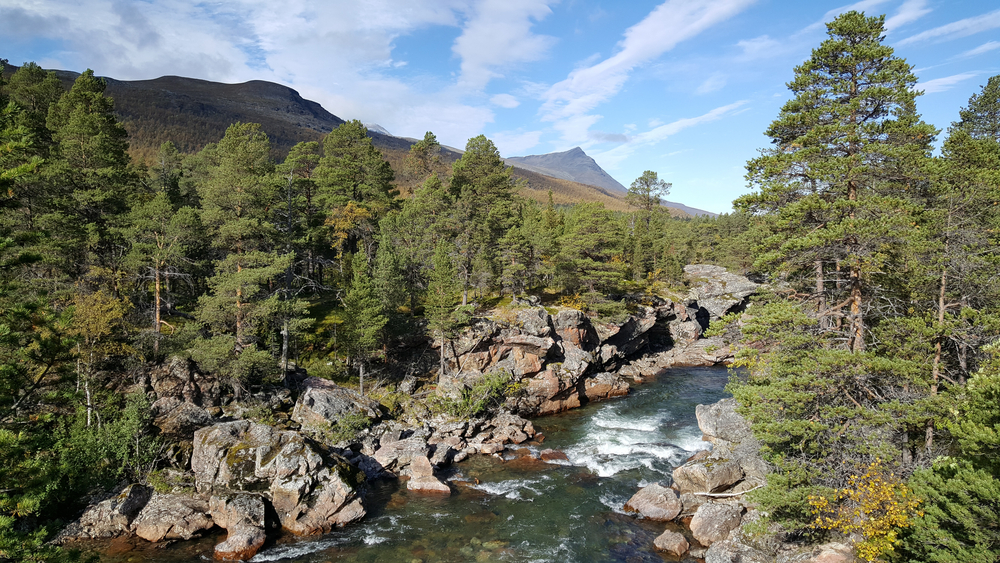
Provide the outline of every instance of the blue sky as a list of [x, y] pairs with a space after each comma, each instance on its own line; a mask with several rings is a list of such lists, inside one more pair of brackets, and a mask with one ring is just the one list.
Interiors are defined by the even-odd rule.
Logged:
[[493, 139], [504, 156], [541, 154], [580, 146], [626, 187], [647, 168], [674, 184], [669, 199], [714, 212], [729, 211], [732, 199], [747, 191], [743, 164], [768, 142], [763, 132], [789, 96], [785, 85], [794, 70], [826, 36], [823, 23], [850, 8], [887, 17], [887, 42], [913, 66], [925, 93], [917, 102], [924, 119], [944, 130], [991, 75], [1000, 74], [1000, 3], [995, 0], [866, 0], [856, 3], [774, 0], [390, 0], [313, 2], [306, 0], [233, 0], [195, 3], [181, 0], [0, 0], [0, 56], [15, 64], [32, 60], [47, 68], [94, 69], [97, 74], [127, 80], [179, 75], [228, 82], [262, 79], [287, 84], [342, 118], [377, 123], [396, 135], [418, 137], [430, 129], [446, 144], [462, 148], [468, 138], [482, 133]]

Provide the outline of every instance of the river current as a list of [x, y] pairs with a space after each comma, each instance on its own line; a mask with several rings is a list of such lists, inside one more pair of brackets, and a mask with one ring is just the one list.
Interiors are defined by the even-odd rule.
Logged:
[[[719, 368], [674, 368], [645, 384], [635, 386], [627, 397], [592, 404], [580, 409], [533, 420], [534, 427], [546, 437], [541, 444], [506, 452], [503, 460], [487, 456], [473, 456], [444, 473], [454, 492], [447, 498], [418, 495], [393, 481], [377, 484], [369, 493], [369, 515], [362, 521], [318, 538], [286, 538], [261, 550], [251, 562], [279, 561], [310, 563], [347, 562], [469, 562], [474, 561], [547, 562], [649, 562], [678, 561], [653, 551], [652, 540], [664, 530], [664, 524], [644, 521], [622, 512], [623, 504], [641, 487], [654, 482], [669, 483], [672, 469], [709, 444], [702, 441], [695, 417], [695, 405], [712, 403], [726, 396], [727, 370]], [[212, 560], [212, 546], [224, 537], [217, 535], [192, 542], [181, 542], [156, 551], [144, 549], [122, 554], [120, 561], [167, 563]], [[570, 460], [547, 464], [531, 457], [547, 447], [564, 452]]]

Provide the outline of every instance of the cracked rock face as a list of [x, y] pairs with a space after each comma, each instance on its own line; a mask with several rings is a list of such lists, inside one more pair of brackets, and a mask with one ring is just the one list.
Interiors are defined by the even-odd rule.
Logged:
[[701, 545], [710, 546], [714, 543], [725, 540], [731, 531], [735, 529], [740, 525], [742, 517], [742, 511], [740, 506], [736, 504], [728, 504], [712, 502], [707, 502], [699, 507], [691, 521], [690, 528], [693, 536]]
[[269, 497], [283, 528], [300, 535], [329, 532], [333, 527], [357, 520], [364, 516], [359, 487], [364, 478], [341, 456], [321, 452], [298, 433], [279, 430], [245, 420], [218, 424], [195, 432], [192, 462], [196, 488], [201, 494], [240, 491], [257, 492]]

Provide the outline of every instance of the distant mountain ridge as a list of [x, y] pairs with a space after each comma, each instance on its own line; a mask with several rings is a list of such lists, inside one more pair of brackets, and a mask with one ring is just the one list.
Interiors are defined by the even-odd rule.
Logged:
[[[115, 111], [129, 133], [130, 151], [137, 159], [150, 161], [164, 141], [172, 141], [182, 153], [195, 153], [208, 144], [220, 140], [229, 126], [237, 121], [259, 123], [270, 138], [273, 158], [281, 160], [296, 143], [303, 141], [319, 141], [328, 133], [345, 122], [318, 103], [304, 98], [294, 89], [280, 84], [257, 80], [236, 84], [228, 84], [177, 76], [166, 76], [150, 80], [124, 81], [102, 76], [107, 83], [106, 94], [115, 100]], [[578, 147], [566, 152], [506, 159], [513, 167], [514, 176], [526, 182], [523, 195], [544, 203], [552, 190], [557, 204], [568, 204], [583, 201], [599, 202], [611, 209], [624, 210], [628, 208], [623, 199], [626, 190]], [[397, 180], [406, 191], [415, 189], [414, 181], [403, 174], [405, 156], [416, 139], [395, 137], [377, 123], [368, 123], [368, 134], [397, 172]], [[444, 146], [441, 155], [441, 174], [447, 175], [451, 163], [461, 156], [462, 150]], [[55, 74], [68, 90], [79, 75], [78, 72], [55, 70]], [[677, 204], [668, 204], [674, 215], [682, 216], [707, 213]], [[3, 71], [6, 76], [16, 71], [17, 67], [5, 64]]]
[[[579, 146], [567, 151], [520, 157], [511, 157], [504, 159], [507, 163], [516, 167], [557, 178], [594, 186], [604, 193], [613, 197], [623, 197], [628, 189], [602, 169], [593, 158], [588, 155]], [[678, 203], [663, 200], [663, 206], [680, 210], [690, 216], [716, 216], [717, 214]]]
[[606, 172], [589, 156], [579, 146], [567, 151], [536, 155], [505, 158], [506, 162], [521, 168], [563, 179], [591, 185], [622, 194], [627, 192], [626, 188]]

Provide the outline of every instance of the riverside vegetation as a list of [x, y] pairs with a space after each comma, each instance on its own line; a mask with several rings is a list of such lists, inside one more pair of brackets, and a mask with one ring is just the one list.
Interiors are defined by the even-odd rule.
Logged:
[[[629, 189], [630, 212], [610, 211], [597, 204], [539, 205], [517, 195], [518, 186], [490, 140], [476, 136], [446, 176], [431, 173], [439, 145], [431, 132], [411, 147], [404, 173], [425, 179], [408, 199], [397, 197], [392, 169], [357, 122], [346, 122], [322, 141], [298, 143], [281, 163], [271, 162], [268, 139], [257, 124], [234, 123], [218, 143], [184, 156], [166, 142], [151, 163], [134, 162], [102, 82], [87, 71], [65, 93], [55, 77], [29, 62], [0, 84], [0, 498], [0, 560], [56, 561], [77, 555], [46, 543], [91, 494], [124, 482], [149, 482], [166, 462], [165, 442], [152, 431], [149, 398], [131, 390], [135, 375], [172, 357], [184, 357], [225, 383], [244, 411], [265, 420], [269, 409], [251, 404], [297, 370], [351, 385], [393, 411], [406, 397], [395, 385], [414, 370], [444, 376], [462, 368], [452, 344], [477, 314], [504, 310], [509, 298], [533, 292], [606, 321], [623, 321], [639, 304], [682, 291], [684, 265], [705, 261], [767, 278], [771, 291], [713, 329], [740, 343], [735, 363], [746, 368], [729, 386], [773, 470], [762, 487], [746, 494], [765, 516], [753, 530], [811, 542], [846, 533], [866, 560], [990, 562], [1000, 550], [1000, 328], [997, 251], [1000, 223], [1000, 77], [992, 77], [945, 134], [940, 156], [931, 151], [939, 132], [919, 119], [912, 68], [883, 43], [883, 20], [850, 11], [828, 24], [829, 36], [796, 71], [789, 85], [793, 96], [766, 132], [773, 144], [746, 165], [753, 193], [735, 201], [736, 213], [713, 219], [675, 219], [658, 204], [670, 186], [648, 171]], [[437, 409], [465, 416], [500, 403], [509, 382], [500, 374]], [[434, 341], [438, 357], [430, 364], [414, 351], [413, 341]], [[347, 435], [364, 425], [348, 417], [333, 431]]]

